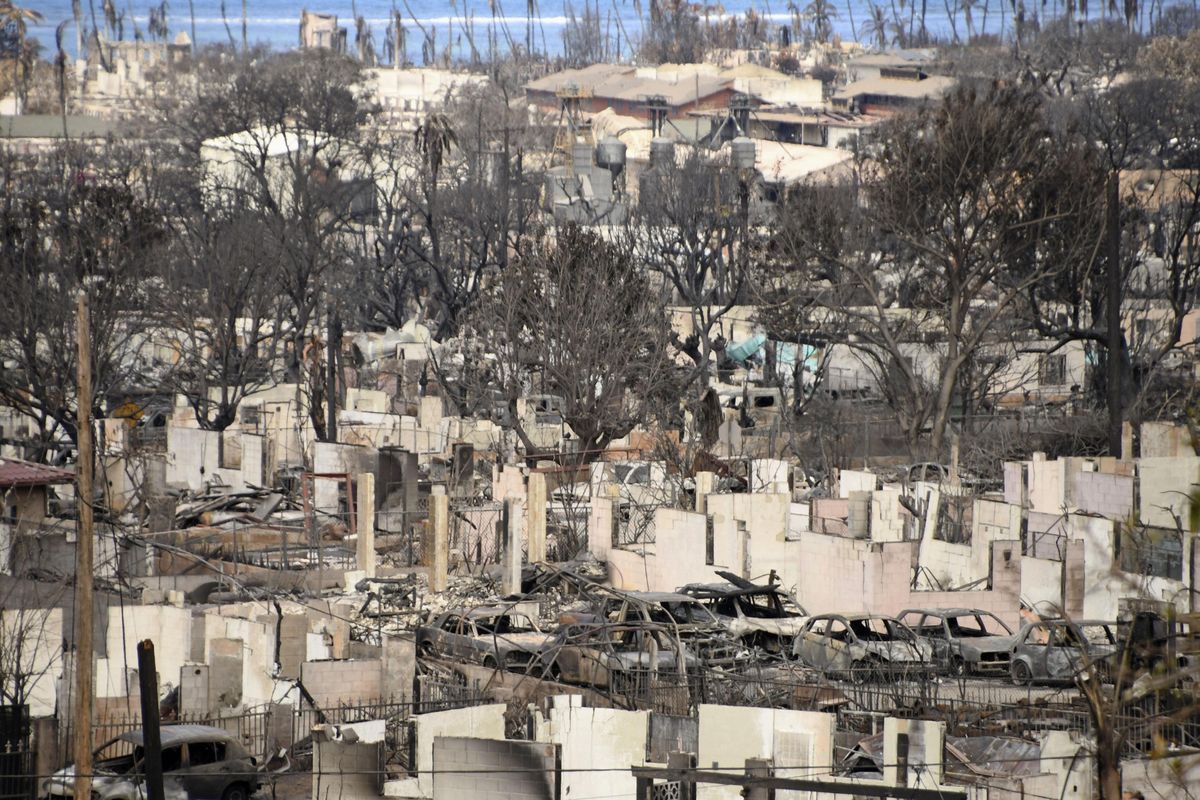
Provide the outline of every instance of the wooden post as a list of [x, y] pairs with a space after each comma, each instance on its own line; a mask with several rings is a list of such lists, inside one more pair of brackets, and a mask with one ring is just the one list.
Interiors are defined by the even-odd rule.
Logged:
[[73, 752], [75, 768], [74, 800], [91, 800], [92, 770], [93, 624], [93, 585], [94, 501], [93, 478], [94, 462], [92, 421], [91, 417], [92, 387], [90, 334], [90, 315], [87, 294], [81, 290], [78, 297], [76, 326], [77, 346], [77, 519], [74, 621], [75, 645], [75, 698], [73, 718]]
[[1109, 179], [1107, 190], [1106, 241], [1106, 311], [1107, 321], [1106, 340], [1107, 358], [1106, 393], [1109, 418], [1108, 441], [1110, 456], [1121, 458], [1123, 407], [1122, 383], [1123, 379], [1121, 305], [1122, 284], [1120, 251], [1121, 243], [1118, 176], [1115, 172]]
[[143, 737], [144, 765], [146, 781], [146, 800], [164, 800], [163, 774], [157, 672], [153, 643], [148, 639], [137, 644], [139, 682]]

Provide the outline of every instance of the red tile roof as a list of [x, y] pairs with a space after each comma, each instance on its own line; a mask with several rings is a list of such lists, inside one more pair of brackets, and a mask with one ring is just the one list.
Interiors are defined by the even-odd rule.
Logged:
[[26, 487], [70, 483], [74, 481], [75, 475], [74, 471], [26, 461], [13, 459], [0, 459], [0, 489], [21, 486]]

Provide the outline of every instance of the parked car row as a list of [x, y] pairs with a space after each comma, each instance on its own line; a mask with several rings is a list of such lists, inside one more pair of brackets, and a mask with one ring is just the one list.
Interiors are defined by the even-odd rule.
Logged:
[[1015, 631], [992, 612], [969, 608], [913, 608], [892, 616], [862, 613], [809, 614], [774, 581], [762, 586], [729, 572], [717, 572], [724, 582], [685, 585], [677, 592], [629, 592], [597, 588], [589, 610], [573, 612], [555, 631], [542, 631], [535, 620], [511, 606], [495, 605], [447, 612], [417, 629], [417, 644], [421, 655], [457, 659], [497, 669], [515, 670], [577, 684], [617, 689], [632, 684], [637, 673], [684, 676], [703, 667], [736, 668], [756, 655], [791, 658], [829, 677], [858, 681], [919, 679], [941, 674], [962, 678], [1007, 678], [1014, 684], [1069, 683], [1085, 677], [1108, 682], [1164, 665], [1186, 666], [1187, 655], [1161, 618], [1143, 612], [1127, 623], [1060, 619], [1030, 620]]

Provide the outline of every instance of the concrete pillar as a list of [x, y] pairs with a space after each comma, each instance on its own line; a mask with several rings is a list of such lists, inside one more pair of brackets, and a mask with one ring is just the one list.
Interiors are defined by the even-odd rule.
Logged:
[[528, 539], [528, 563], [536, 563], [545, 561], [547, 556], [546, 535], [547, 500], [547, 488], [545, 474], [538, 472], [532, 472], [529, 477], [527, 492], [527, 514], [526, 526]]
[[416, 653], [415, 640], [409, 637], [393, 636], [387, 635], [383, 641], [383, 683], [382, 688], [384, 699], [392, 702], [405, 703], [413, 702], [413, 691], [416, 667]]
[[1125, 461], [1130, 461], [1134, 459], [1134, 430], [1131, 421], [1124, 421], [1122, 424], [1121, 435], [1121, 449], [1120, 458]]
[[444, 487], [434, 487], [434, 492], [429, 498], [429, 538], [426, 549], [425, 561], [429, 571], [429, 587], [432, 592], [446, 591], [448, 583], [449, 515], [449, 498], [445, 493]]
[[505, 533], [505, 551], [503, 567], [503, 591], [505, 596], [516, 594], [521, 590], [522, 543], [523, 513], [520, 501], [509, 498], [505, 503], [507, 526]]
[[215, 638], [209, 641], [208, 705], [209, 709], [232, 708], [241, 704], [243, 691], [243, 667], [244, 641], [240, 639], [222, 638]]
[[848, 532], [852, 538], [864, 539], [869, 537], [870, 519], [871, 491], [851, 491], [848, 497]]
[[698, 472], [695, 476], [695, 512], [703, 514], [707, 514], [707, 496], [714, 492], [716, 484], [716, 477], [715, 473], [709, 472]]
[[368, 578], [374, 578], [376, 574], [377, 555], [375, 547], [375, 477], [373, 473], [362, 473], [357, 476], [357, 494], [355, 508], [357, 519], [356, 561], [357, 569], [365, 572]]
[[182, 666], [179, 684], [179, 706], [182, 713], [190, 715], [198, 715], [207, 714], [211, 711], [210, 700], [209, 668], [207, 664], [190, 664]]

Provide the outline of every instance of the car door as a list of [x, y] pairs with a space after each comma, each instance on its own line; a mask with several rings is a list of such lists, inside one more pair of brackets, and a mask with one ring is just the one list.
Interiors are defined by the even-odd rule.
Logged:
[[827, 656], [825, 652], [825, 634], [830, 621], [829, 617], [814, 617], [803, 627], [794, 644], [794, 655], [803, 663], [813, 668], [822, 669], [827, 662]]
[[188, 796], [188, 800], [220, 800], [228, 784], [232, 782], [226, 758], [226, 746], [224, 742], [215, 741], [188, 742], [185, 748], [186, 763], [180, 771], [181, 783]]
[[[170, 747], [164, 747], [161, 752], [164, 789], [165, 796], [169, 798], [176, 797], [182, 797], [184, 792], [188, 791], [186, 784], [186, 761], [183, 744]], [[138, 767], [144, 771], [144, 764]]]
[[1082, 667], [1083, 646], [1079, 636], [1072, 627], [1064, 623], [1052, 626], [1048, 645], [1045, 649], [1045, 673], [1047, 678], [1055, 680], [1072, 680]]
[[431, 648], [436, 655], [447, 656], [453, 654], [453, 642], [458, 633], [460, 619], [457, 615], [449, 614], [439, 624], [437, 632], [430, 639]]
[[576, 649], [580, 682], [585, 684], [608, 687], [610, 679], [609, 665], [614, 659], [611, 653], [612, 647], [609, 630], [603, 628], [589, 631]]
[[957, 654], [957, 643], [949, 629], [947, 620], [940, 615], [925, 615], [918, 628], [913, 629], [918, 636], [932, 647], [935, 659], [938, 663], [944, 666], [950, 665]]
[[468, 661], [481, 661], [482, 654], [478, 652], [476, 638], [480, 634], [474, 621], [464, 618], [460, 618], [457, 634], [453, 639], [453, 653], [455, 657]]

